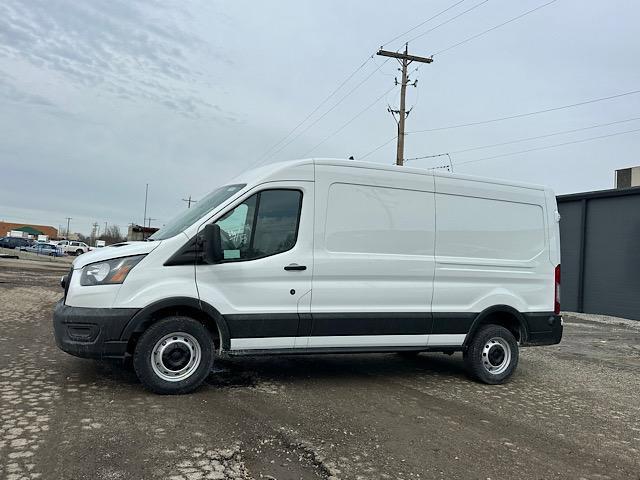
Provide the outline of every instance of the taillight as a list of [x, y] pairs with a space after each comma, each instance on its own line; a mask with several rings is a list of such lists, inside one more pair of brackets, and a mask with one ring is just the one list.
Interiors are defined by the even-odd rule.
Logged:
[[557, 265], [555, 268], [555, 273], [554, 306], [554, 313], [559, 315], [560, 311], [560, 294], [561, 272], [561, 266]]

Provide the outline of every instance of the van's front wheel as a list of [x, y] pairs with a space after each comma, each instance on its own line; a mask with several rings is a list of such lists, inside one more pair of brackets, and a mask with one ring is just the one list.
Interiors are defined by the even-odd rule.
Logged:
[[488, 384], [500, 384], [505, 382], [513, 373], [517, 367], [519, 356], [518, 344], [512, 333], [504, 327], [497, 325], [485, 325], [478, 330], [470, 342], [467, 349], [464, 353], [464, 361], [469, 374], [478, 380]]
[[139, 339], [135, 348], [133, 361], [136, 374], [144, 386], [151, 391], [162, 394], [181, 394], [190, 392], [200, 386], [212, 369], [214, 353], [213, 339], [207, 329], [200, 323], [188, 317], [176, 316], [163, 319], [146, 330]]

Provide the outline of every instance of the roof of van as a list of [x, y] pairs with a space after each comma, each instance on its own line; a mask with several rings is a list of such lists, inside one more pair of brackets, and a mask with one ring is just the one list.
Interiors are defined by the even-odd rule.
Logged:
[[234, 179], [232, 183], [254, 183], [272, 178], [276, 179], [279, 173], [306, 165], [331, 165], [348, 167], [353, 168], [363, 168], [384, 171], [392, 171], [396, 172], [401, 171], [408, 174], [414, 174], [444, 177], [453, 177], [471, 181], [474, 181], [527, 188], [539, 190], [543, 190], [548, 189], [541, 185], [498, 179], [470, 175], [466, 175], [439, 170], [401, 166], [334, 158], [308, 158], [306, 159], [292, 160], [273, 163], [260, 167], [246, 171]]

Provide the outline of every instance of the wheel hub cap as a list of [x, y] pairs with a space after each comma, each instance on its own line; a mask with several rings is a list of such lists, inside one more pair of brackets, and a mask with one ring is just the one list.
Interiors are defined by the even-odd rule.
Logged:
[[494, 337], [487, 341], [484, 346], [482, 352], [482, 363], [486, 371], [494, 375], [498, 375], [504, 373], [508, 368], [511, 362], [511, 348], [505, 339], [498, 337]]
[[155, 345], [152, 351], [150, 361], [155, 374], [164, 380], [174, 382], [183, 380], [191, 376], [197, 369], [200, 364], [202, 354], [200, 345], [196, 339], [189, 334], [182, 332], [175, 332], [161, 338]]

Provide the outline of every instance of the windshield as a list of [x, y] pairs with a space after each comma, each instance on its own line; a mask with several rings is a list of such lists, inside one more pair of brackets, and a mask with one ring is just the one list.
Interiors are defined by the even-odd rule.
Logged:
[[246, 184], [235, 184], [233, 185], [228, 185], [218, 188], [186, 210], [171, 220], [162, 228], [149, 237], [149, 240], [163, 240], [174, 236], [183, 231], [197, 220], [204, 216], [208, 212], [215, 208], [246, 186]]

